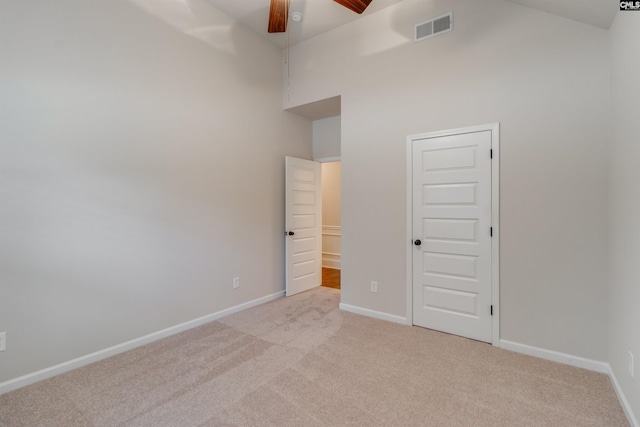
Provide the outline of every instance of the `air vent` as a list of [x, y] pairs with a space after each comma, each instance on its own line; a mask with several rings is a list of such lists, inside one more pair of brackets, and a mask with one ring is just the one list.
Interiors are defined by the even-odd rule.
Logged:
[[452, 30], [453, 12], [439, 16], [428, 21], [415, 25], [415, 41], [419, 41]]

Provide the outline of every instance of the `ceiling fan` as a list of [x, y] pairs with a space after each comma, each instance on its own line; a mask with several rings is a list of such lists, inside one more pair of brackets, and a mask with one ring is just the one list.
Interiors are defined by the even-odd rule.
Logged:
[[[289, 16], [289, 8], [290, 0], [271, 0], [270, 7], [268, 28], [268, 32], [271, 33], [286, 32], [287, 23]], [[337, 3], [359, 14], [365, 11], [372, 0], [333, 0]]]

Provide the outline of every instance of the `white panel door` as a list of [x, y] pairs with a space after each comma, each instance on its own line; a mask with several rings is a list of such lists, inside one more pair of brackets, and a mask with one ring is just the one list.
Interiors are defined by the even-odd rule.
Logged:
[[320, 163], [286, 156], [285, 161], [286, 172], [285, 197], [286, 210], [285, 215], [286, 261], [286, 296], [293, 295], [321, 285], [322, 278], [321, 267], [322, 251], [321, 244], [322, 220], [321, 167]]
[[492, 305], [491, 178], [491, 131], [482, 131], [414, 140], [412, 150], [413, 196], [413, 324], [487, 342], [492, 342]]

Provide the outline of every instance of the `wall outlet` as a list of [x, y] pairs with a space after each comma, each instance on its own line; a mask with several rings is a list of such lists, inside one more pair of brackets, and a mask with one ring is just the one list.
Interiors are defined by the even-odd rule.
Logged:
[[371, 292], [376, 293], [378, 292], [378, 282], [376, 281], [371, 281], [371, 285], [370, 290]]
[[6, 332], [0, 332], [0, 351], [5, 351], [6, 349]]
[[240, 279], [239, 277], [235, 277], [234, 279], [233, 277], [233, 287], [234, 289], [239, 288], [240, 284]]
[[629, 356], [629, 360], [628, 369], [629, 374], [633, 379], [634, 375], [634, 356], [632, 352], [630, 351], [628, 352]]

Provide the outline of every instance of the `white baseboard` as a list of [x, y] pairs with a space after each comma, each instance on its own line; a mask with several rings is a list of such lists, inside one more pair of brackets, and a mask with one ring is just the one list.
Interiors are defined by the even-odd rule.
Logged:
[[609, 371], [608, 363], [584, 358], [563, 353], [504, 340], [500, 340], [500, 347], [504, 349], [532, 356], [560, 363], [593, 371], [601, 373], [608, 373]]
[[341, 269], [341, 253], [337, 253], [322, 251], [322, 267], [328, 268]]
[[341, 255], [333, 253], [326, 252], [322, 252], [322, 267], [327, 268], [336, 269], [341, 270]]
[[567, 354], [504, 340], [500, 340], [500, 347], [504, 349], [532, 356], [597, 372], [607, 374], [609, 377], [621, 405], [629, 422], [632, 427], [640, 427], [631, 407], [609, 363], [584, 358]]
[[373, 310], [368, 309], [350, 305], [342, 303], [340, 303], [338, 307], [342, 310], [353, 313], [382, 320], [394, 322], [394, 323], [407, 324], [407, 318]]
[[152, 342], [193, 328], [229, 315], [276, 299], [284, 296], [284, 290], [279, 292], [269, 295], [226, 309], [180, 324], [111, 347], [47, 368], [13, 379], [0, 383], [0, 395], [78, 368], [104, 359]]
[[626, 415], [631, 427], [640, 427], [640, 424], [633, 411], [630, 404], [623, 391], [617, 379], [613, 370], [609, 364], [607, 364], [608, 368], [608, 374], [610, 379], [619, 401]]

